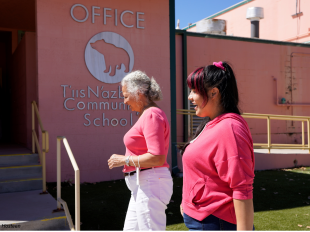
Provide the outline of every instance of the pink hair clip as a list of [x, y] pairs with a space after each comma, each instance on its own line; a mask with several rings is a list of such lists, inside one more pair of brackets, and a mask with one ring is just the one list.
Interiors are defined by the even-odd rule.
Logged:
[[220, 68], [225, 71], [226, 71], [226, 70], [223, 65], [222, 61], [218, 62], [213, 62], [213, 66], [214, 65], [219, 68]]

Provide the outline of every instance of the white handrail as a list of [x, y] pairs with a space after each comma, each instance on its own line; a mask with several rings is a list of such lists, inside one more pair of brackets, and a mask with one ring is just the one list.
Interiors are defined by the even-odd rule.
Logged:
[[[77, 164], [73, 154], [67, 140], [64, 136], [57, 136], [57, 209], [59, 210], [61, 209], [61, 205], [63, 205], [68, 222], [71, 230], [79, 231], [80, 229], [80, 171]], [[60, 143], [62, 139], [72, 165], [75, 172], [75, 227], [74, 227], [69, 210], [66, 203], [62, 198], [61, 200], [61, 143]]]

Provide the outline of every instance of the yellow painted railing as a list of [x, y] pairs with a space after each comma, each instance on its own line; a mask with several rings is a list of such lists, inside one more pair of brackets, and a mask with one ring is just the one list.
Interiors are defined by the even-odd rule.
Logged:
[[[279, 115], [267, 114], [244, 113], [241, 115], [245, 118], [262, 119], [266, 119], [267, 121], [267, 143], [253, 143], [254, 147], [254, 148], [263, 149], [268, 149], [269, 153], [271, 149], [308, 149], [310, 154], [310, 117], [302, 116]], [[272, 144], [271, 141], [271, 129], [270, 120], [282, 120], [299, 121], [301, 122], [302, 132], [301, 130], [302, 136], [302, 144]], [[189, 115], [190, 117], [190, 134], [192, 135], [194, 134], [193, 121], [193, 117], [195, 114], [195, 110], [194, 110], [177, 109], [177, 114]], [[305, 134], [304, 123], [307, 122], [307, 144], [305, 144]], [[178, 143], [179, 145], [184, 144], [184, 142], [180, 143]]]
[[[196, 115], [195, 110], [178, 109], [177, 109], [177, 114], [188, 115], [189, 115], [189, 137], [192, 137], [194, 134], [193, 120], [193, 116]], [[179, 144], [183, 144], [184, 143], [185, 145], [185, 142], [181, 143], [177, 143]]]
[[[58, 136], [57, 139], [57, 210], [61, 210], [61, 206], [62, 204], [69, 224], [70, 229], [73, 231], [80, 231], [80, 171], [77, 164], [73, 154], [66, 138], [62, 136]], [[61, 200], [61, 139], [63, 142], [69, 157], [75, 173], [75, 226], [74, 226], [68, 207], [66, 203], [62, 198]]]
[[[35, 101], [33, 101], [32, 104], [32, 153], [35, 153], [35, 148], [37, 148], [41, 165], [42, 165], [42, 178], [43, 192], [41, 193], [45, 194], [47, 193], [46, 188], [46, 161], [45, 156], [49, 151], [49, 138], [48, 131], [44, 130], [42, 122], [39, 113], [37, 105]], [[35, 116], [37, 116], [37, 119], [41, 130], [42, 136], [42, 150], [39, 142], [38, 137], [36, 133], [35, 124]]]

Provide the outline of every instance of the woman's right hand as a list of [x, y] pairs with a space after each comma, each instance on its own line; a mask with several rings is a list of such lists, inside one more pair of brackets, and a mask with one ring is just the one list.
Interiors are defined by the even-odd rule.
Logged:
[[180, 211], [183, 218], [183, 208], [181, 203], [180, 205]]

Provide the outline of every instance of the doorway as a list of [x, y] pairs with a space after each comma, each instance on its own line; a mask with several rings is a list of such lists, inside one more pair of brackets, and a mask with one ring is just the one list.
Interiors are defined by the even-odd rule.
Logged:
[[6, 31], [0, 31], [0, 143], [11, 143], [11, 129], [10, 131], [11, 123], [11, 107], [12, 103], [10, 89], [11, 91], [10, 75], [9, 68], [12, 55], [12, 32]]

